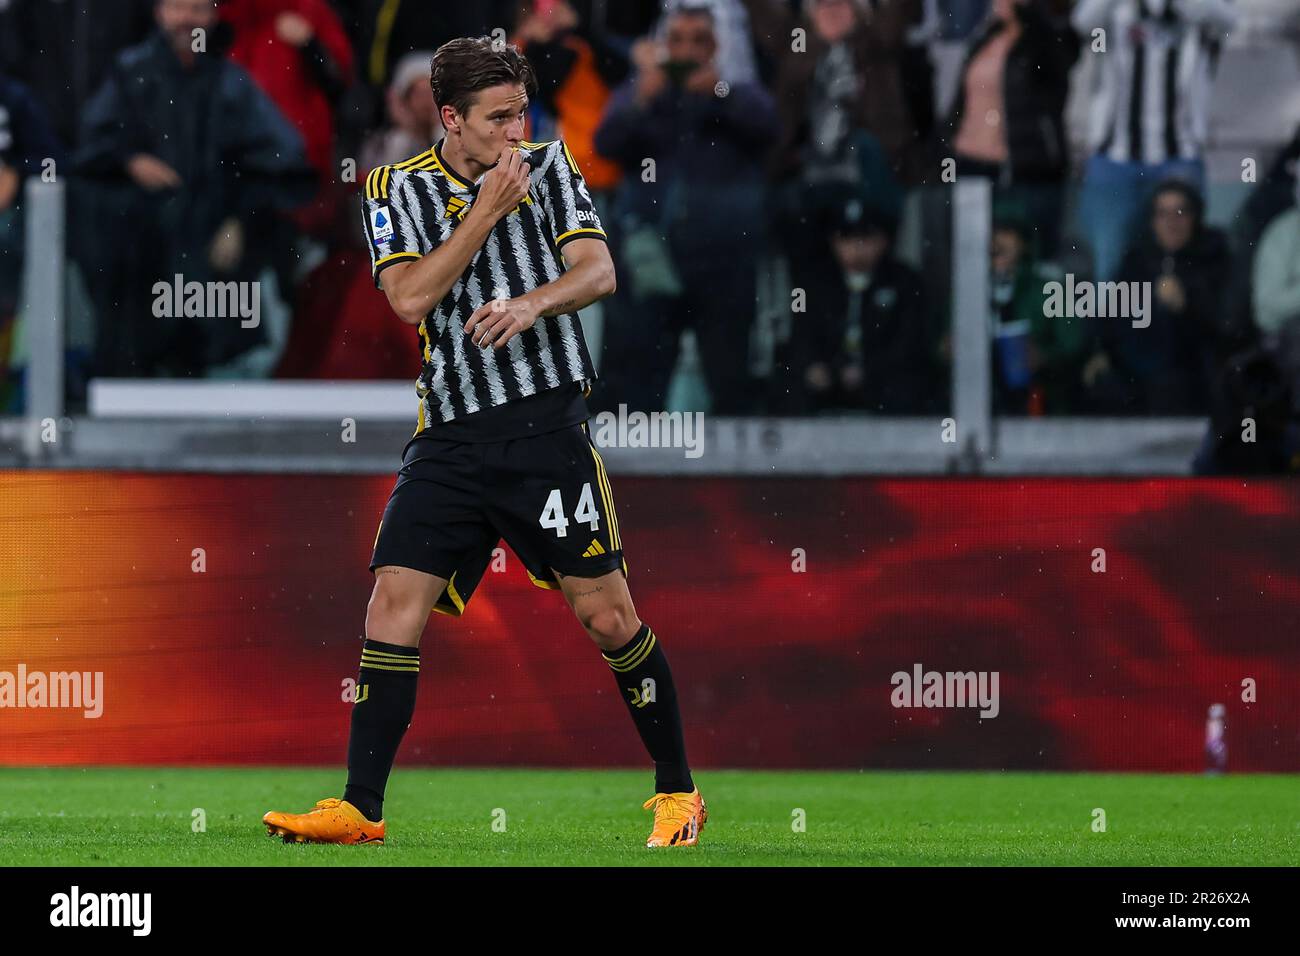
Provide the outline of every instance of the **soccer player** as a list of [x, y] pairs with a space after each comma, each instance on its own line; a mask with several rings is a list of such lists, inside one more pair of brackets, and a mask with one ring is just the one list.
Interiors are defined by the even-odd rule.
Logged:
[[437, 146], [399, 164], [376, 168], [367, 178], [363, 213], [375, 280], [402, 321], [418, 326], [424, 364], [417, 382], [418, 422], [378, 529], [370, 567], [375, 576], [351, 721], [346, 790], [304, 814], [266, 813], [267, 832], [289, 841], [358, 844], [384, 841], [383, 797], [395, 755], [415, 708], [421, 635], [431, 609], [454, 617], [463, 614], [500, 538], [505, 538], [539, 587], [558, 589], [601, 651], [655, 767], [654, 823], [647, 847], [696, 845], [707, 809], [688, 768], [673, 678], [660, 640], [634, 610], [609, 478], [588, 432], [586, 394], [595, 375], [576, 313], [615, 290], [615, 274], [606, 239], [579, 168], [563, 142], [523, 142], [524, 115], [536, 86], [530, 63], [511, 45], [497, 50], [488, 38], [461, 38], [442, 45], [432, 58], [430, 83], [447, 136]]

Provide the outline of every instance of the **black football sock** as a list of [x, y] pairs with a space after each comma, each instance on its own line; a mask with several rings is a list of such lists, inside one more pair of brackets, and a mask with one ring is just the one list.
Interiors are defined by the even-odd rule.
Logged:
[[682, 725], [674, 684], [668, 662], [656, 635], [644, 623], [629, 642], [616, 650], [602, 654], [617, 680], [620, 692], [646, 748], [656, 765], [656, 793], [693, 792], [694, 787], [686, 758]]
[[348, 779], [343, 798], [357, 808], [368, 819], [376, 822], [382, 819], [384, 793], [397, 750], [414, 712], [419, 668], [419, 648], [395, 645], [367, 639], [364, 643], [354, 700], [348, 749]]

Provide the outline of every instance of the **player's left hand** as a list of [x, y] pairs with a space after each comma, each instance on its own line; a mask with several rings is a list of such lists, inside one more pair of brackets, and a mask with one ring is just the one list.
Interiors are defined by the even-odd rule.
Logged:
[[539, 309], [524, 298], [509, 299], [499, 298], [488, 301], [473, 313], [463, 329], [480, 348], [494, 347], [498, 349], [506, 345], [512, 337], [533, 326], [539, 315]]

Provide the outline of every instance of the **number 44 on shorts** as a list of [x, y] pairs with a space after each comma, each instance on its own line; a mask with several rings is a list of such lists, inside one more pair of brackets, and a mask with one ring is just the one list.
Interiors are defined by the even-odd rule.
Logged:
[[[542, 528], [554, 529], [558, 538], [566, 537], [569, 522], [564, 513], [564, 507], [560, 489], [551, 489], [538, 522]], [[584, 483], [573, 517], [577, 523], [588, 523], [592, 531], [598, 531], [600, 518], [594, 504], [594, 497], [590, 483]]]

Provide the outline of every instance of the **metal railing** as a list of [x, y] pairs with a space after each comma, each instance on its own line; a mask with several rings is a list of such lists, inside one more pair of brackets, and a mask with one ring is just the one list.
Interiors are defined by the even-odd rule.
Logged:
[[[64, 416], [65, 196], [63, 183], [28, 182], [26, 195], [27, 241], [21, 313], [29, 345], [25, 419], [0, 422], [0, 467], [131, 468], [215, 471], [392, 472], [413, 426], [415, 402], [408, 383], [135, 381], [105, 380], [91, 383], [92, 415]], [[999, 419], [992, 416], [990, 347], [987, 310], [991, 195], [987, 181], [973, 177], [954, 186], [952, 239], [953, 365], [950, 417], [890, 418], [862, 415], [825, 419], [709, 419], [704, 434], [706, 453], [692, 458], [670, 448], [609, 447], [606, 453], [612, 467], [626, 474], [700, 475], [704, 474], [797, 475], [995, 473], [1185, 473], [1205, 425], [1196, 419]], [[351, 441], [339, 437], [347, 421], [354, 422]]]

